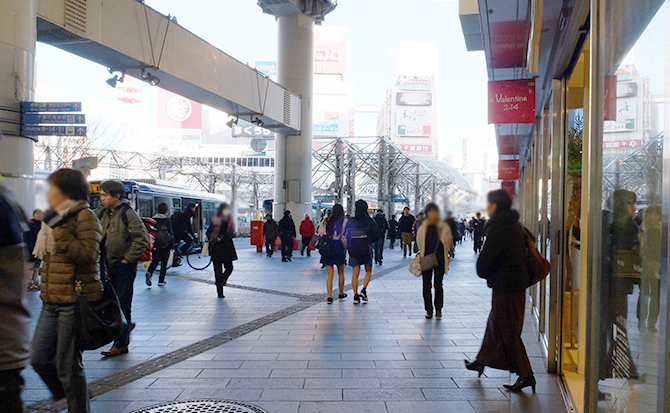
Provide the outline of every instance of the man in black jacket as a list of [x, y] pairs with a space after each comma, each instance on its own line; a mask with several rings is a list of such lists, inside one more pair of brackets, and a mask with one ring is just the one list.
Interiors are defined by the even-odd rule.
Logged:
[[398, 222], [398, 230], [401, 235], [401, 244], [403, 251], [403, 256], [406, 257], [408, 250], [410, 257], [412, 254], [412, 247], [413, 227], [416, 220], [414, 216], [410, 212], [409, 207], [405, 207], [403, 211], [403, 215]]
[[284, 212], [284, 216], [279, 222], [279, 235], [281, 240], [282, 250], [282, 262], [292, 261], [292, 254], [294, 246], [294, 240], [296, 237], [296, 231], [295, 224], [291, 216], [291, 212], [287, 210]]
[[273, 219], [271, 214], [266, 214], [266, 221], [263, 226], [263, 235], [265, 239], [266, 253], [267, 257], [272, 257], [274, 251], [276, 239], [278, 236], [278, 223]]
[[449, 251], [450, 257], [455, 258], [455, 248], [456, 242], [460, 241], [461, 237], [456, 221], [452, 215], [452, 211], [447, 211], [446, 215], [446, 219], [445, 221], [450, 228], [452, 237], [452, 245]]
[[388, 238], [390, 241], [390, 249], [394, 249], [394, 244], [396, 239], [398, 222], [397, 222], [395, 213], [393, 214], [388, 222]]

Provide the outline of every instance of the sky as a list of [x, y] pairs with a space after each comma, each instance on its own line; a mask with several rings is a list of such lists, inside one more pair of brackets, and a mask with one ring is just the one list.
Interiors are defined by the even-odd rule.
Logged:
[[[487, 122], [486, 66], [483, 52], [466, 52], [458, 14], [458, 2], [447, 0], [339, 0], [337, 8], [326, 17], [323, 26], [341, 26], [347, 28], [347, 70], [345, 81], [356, 84], [356, 100], [361, 103], [382, 104], [386, 88], [394, 84], [398, 74], [396, 52], [401, 41], [420, 41], [435, 42], [438, 55], [438, 98], [440, 110], [440, 157], [452, 153], [457, 168], [461, 166], [462, 140], [468, 138], [468, 167], [483, 167], [483, 154], [487, 151], [489, 160], [495, 159], [496, 148], [494, 130]], [[273, 16], [263, 14], [254, 0], [146, 0], [147, 4], [165, 14], [176, 16], [179, 24], [233, 57], [243, 62], [259, 60], [275, 60], [277, 47], [277, 25]], [[118, 101], [119, 91], [109, 87], [105, 82], [109, 75], [104, 67], [43, 44], [37, 44], [37, 79], [45, 98], [56, 100], [70, 100], [83, 101], [89, 124], [94, 122], [113, 129], [118, 127], [114, 121], [123, 110]], [[150, 86], [141, 83], [141, 97], [149, 104], [133, 113], [138, 117], [140, 134], [155, 125], [155, 94], [147, 90]], [[116, 143], [126, 149], [143, 150], [142, 142]]]

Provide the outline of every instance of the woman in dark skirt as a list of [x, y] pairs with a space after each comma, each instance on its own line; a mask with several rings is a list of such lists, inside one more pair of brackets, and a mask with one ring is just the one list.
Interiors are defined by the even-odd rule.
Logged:
[[318, 231], [319, 236], [323, 238], [328, 238], [333, 249], [326, 254], [324, 250], [319, 251], [322, 255], [321, 262], [327, 270], [327, 278], [328, 304], [332, 304], [334, 300], [333, 297], [333, 289], [334, 267], [337, 266], [339, 280], [339, 294], [338, 299], [343, 299], [347, 297], [347, 294], [343, 292], [345, 279], [344, 270], [346, 261], [345, 250], [342, 239], [347, 222], [342, 204], [335, 204], [330, 215], [321, 222]]
[[466, 368], [478, 372], [480, 377], [486, 367], [510, 371], [520, 376], [515, 384], [503, 386], [512, 391], [520, 391], [526, 387], [530, 387], [535, 391], [536, 381], [521, 336], [524, 320], [526, 289], [529, 283], [527, 242], [525, 229], [519, 222], [520, 213], [511, 209], [512, 199], [505, 190], [496, 190], [488, 194], [488, 213], [490, 217], [485, 227], [486, 242], [477, 262], [477, 270], [479, 277], [486, 279], [488, 287], [492, 289], [492, 307], [487, 323], [486, 330], [481, 349], [475, 361], [470, 362], [466, 360]]

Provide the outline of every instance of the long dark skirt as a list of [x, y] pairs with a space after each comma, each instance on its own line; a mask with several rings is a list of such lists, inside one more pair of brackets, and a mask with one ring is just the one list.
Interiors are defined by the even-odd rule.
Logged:
[[485, 366], [497, 369], [506, 370], [525, 378], [534, 375], [521, 336], [524, 320], [526, 291], [512, 293], [493, 290], [492, 299], [492, 308], [487, 323], [487, 327], [480, 351], [476, 359]]

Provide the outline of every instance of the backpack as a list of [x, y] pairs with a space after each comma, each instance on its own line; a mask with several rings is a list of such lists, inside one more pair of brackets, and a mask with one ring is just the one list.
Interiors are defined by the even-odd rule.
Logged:
[[346, 241], [347, 239], [347, 248], [351, 256], [359, 258], [370, 256], [370, 248], [371, 242], [367, 223], [360, 223], [352, 219], [352, 225], [347, 230]]
[[157, 221], [155, 235], [154, 250], [161, 250], [172, 249], [174, 242], [174, 237], [170, 233], [168, 229], [168, 223], [167, 219], [162, 219], [159, 221]]
[[180, 229], [181, 227], [181, 222], [183, 218], [183, 212], [179, 211], [175, 211], [170, 218], [173, 228], [173, 230]]

